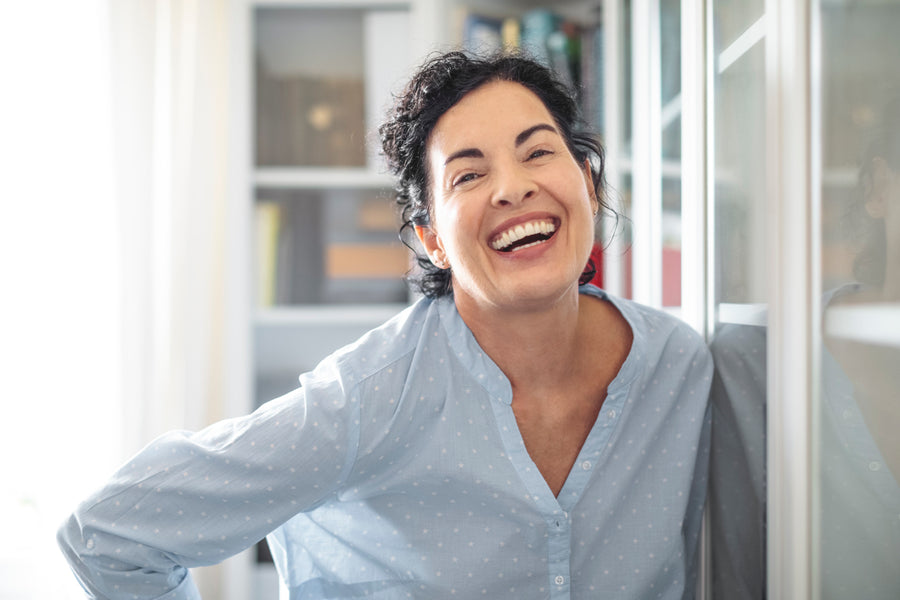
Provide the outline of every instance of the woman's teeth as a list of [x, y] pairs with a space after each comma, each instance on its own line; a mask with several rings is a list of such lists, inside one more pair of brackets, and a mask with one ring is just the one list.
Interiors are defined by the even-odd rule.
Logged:
[[551, 221], [543, 221], [534, 221], [512, 227], [493, 240], [491, 243], [492, 248], [499, 251], [510, 251], [514, 249], [519, 249], [531, 246], [542, 242], [549, 238], [556, 230], [556, 225]]

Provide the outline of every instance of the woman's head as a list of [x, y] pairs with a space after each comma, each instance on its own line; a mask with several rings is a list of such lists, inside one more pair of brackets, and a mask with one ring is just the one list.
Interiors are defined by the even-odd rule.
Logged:
[[[433, 217], [434, 183], [429, 167], [428, 146], [432, 133], [442, 116], [469, 94], [491, 82], [509, 82], [519, 84], [536, 96], [551, 117], [568, 150], [577, 163], [589, 165], [594, 198], [603, 204], [603, 149], [596, 140], [580, 131], [579, 113], [571, 91], [555, 79], [547, 68], [520, 55], [502, 54], [486, 58], [452, 52], [430, 58], [417, 72], [399, 97], [380, 130], [383, 148], [389, 167], [397, 179], [397, 198], [400, 205], [403, 224], [401, 235], [409, 235], [416, 226], [430, 226]], [[423, 273], [417, 281], [420, 291], [431, 298], [451, 292], [451, 272], [436, 265], [427, 256], [417, 251], [417, 260]]]

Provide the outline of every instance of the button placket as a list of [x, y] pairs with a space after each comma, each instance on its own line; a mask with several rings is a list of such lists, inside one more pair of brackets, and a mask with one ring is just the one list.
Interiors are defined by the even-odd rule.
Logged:
[[549, 573], [552, 592], [551, 597], [560, 599], [569, 597], [569, 582], [571, 539], [571, 527], [568, 519], [569, 515], [566, 511], [561, 510], [554, 513], [548, 524], [550, 525], [549, 538]]

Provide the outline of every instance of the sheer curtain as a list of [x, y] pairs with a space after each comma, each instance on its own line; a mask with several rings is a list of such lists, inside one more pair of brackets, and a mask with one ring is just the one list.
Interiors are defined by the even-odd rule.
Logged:
[[[223, 406], [224, 345], [226, 291], [228, 114], [228, 3], [224, 0], [147, 0], [128, 2], [109, 1], [116, 158], [116, 192], [119, 203], [119, 242], [123, 259], [122, 284], [124, 448], [129, 454], [168, 429], [197, 429], [226, 416]], [[219, 573], [214, 569], [195, 574], [205, 598], [219, 597]]]
[[116, 192], [119, 203], [119, 238], [124, 268], [122, 272], [126, 443], [126, 450], [133, 451], [160, 432], [176, 427], [195, 429], [223, 416], [221, 408], [223, 305], [225, 301], [227, 189], [227, 3], [223, 0], [151, 0], [120, 2], [110, 1], [112, 75], [114, 104]]
[[[131, 454], [161, 432], [174, 428], [196, 429], [224, 416], [224, 341], [230, 295], [226, 293], [228, 4], [226, 0], [50, 0], [37, 3], [9, 3], [0, 8], [0, 59], [7, 85], [0, 101], [0, 165], [0, 253], [4, 290], [0, 297], [0, 396], [5, 410], [0, 429], [3, 474], [0, 478], [0, 527], [6, 540], [0, 552], [0, 598], [35, 599], [84, 597], [55, 546], [54, 531], [66, 514]], [[197, 575], [205, 599], [214, 600], [220, 595], [220, 572], [211, 568]]]

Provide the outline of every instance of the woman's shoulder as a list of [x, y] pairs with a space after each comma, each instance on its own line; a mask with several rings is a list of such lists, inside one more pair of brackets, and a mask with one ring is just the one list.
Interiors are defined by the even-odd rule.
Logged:
[[581, 287], [581, 293], [593, 296], [610, 302], [622, 315], [628, 323], [635, 338], [656, 345], [674, 336], [683, 340], [684, 343], [696, 348], [706, 349], [706, 344], [702, 336], [693, 328], [675, 314], [668, 311], [648, 306], [633, 300], [614, 295], [602, 289], [592, 285], [586, 285]]
[[439, 326], [439, 300], [421, 298], [400, 311], [380, 325], [370, 330], [353, 342], [338, 349], [321, 361], [314, 371], [326, 371], [334, 373], [335, 368], [344, 375], [352, 374], [354, 379], [361, 380], [387, 368], [414, 352], [419, 341], [423, 335], [433, 335]]

